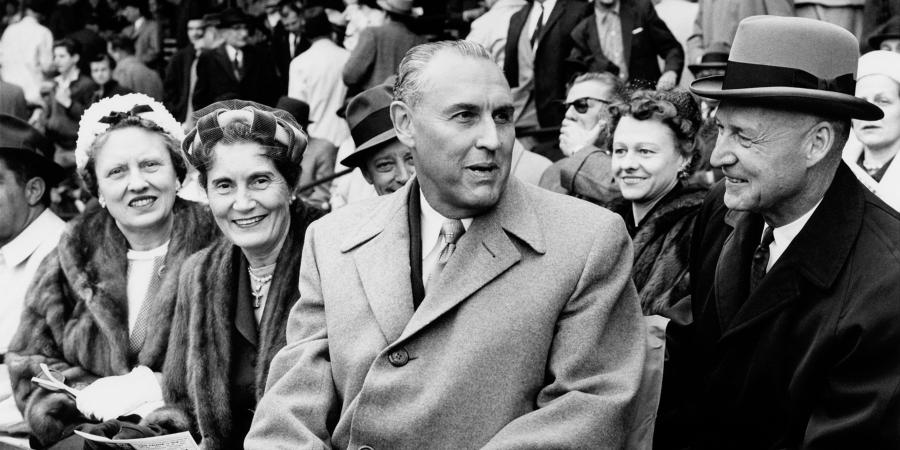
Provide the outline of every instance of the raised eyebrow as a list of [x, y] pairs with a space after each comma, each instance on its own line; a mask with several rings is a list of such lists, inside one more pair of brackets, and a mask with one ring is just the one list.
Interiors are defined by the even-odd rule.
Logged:
[[454, 112], [461, 111], [476, 111], [480, 110], [479, 106], [474, 104], [466, 103], [459, 103], [451, 105], [444, 110], [448, 113]]
[[494, 113], [504, 113], [510, 115], [514, 114], [515, 110], [514, 106], [512, 105], [504, 105], [499, 107], [494, 110]]

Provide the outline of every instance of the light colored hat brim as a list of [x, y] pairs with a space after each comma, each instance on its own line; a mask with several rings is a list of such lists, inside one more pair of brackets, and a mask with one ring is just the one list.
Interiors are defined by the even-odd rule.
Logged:
[[392, 128], [375, 136], [356, 148], [353, 153], [349, 155], [339, 162], [346, 167], [363, 167], [365, 158], [370, 152], [370, 150], [384, 143], [396, 138], [396, 131]]
[[724, 76], [712, 76], [695, 80], [690, 87], [691, 92], [699, 96], [722, 100], [743, 100], [772, 105], [773, 107], [786, 108], [796, 107], [821, 112], [825, 115], [833, 115], [870, 121], [879, 119], [883, 117], [883, 111], [877, 106], [857, 97], [835, 92], [820, 90], [789, 87], [763, 87], [722, 90]]

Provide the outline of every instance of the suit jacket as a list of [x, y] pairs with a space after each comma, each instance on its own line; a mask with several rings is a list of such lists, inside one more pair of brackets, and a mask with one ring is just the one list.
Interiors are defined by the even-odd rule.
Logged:
[[[689, 387], [679, 386], [677, 391], [690, 392], [691, 421], [681, 427], [681, 434], [692, 437], [694, 448], [766, 449], [897, 448], [900, 444], [900, 359], [895, 358], [900, 340], [900, 216], [862, 186], [843, 162], [818, 208], [755, 290], [748, 294], [749, 262], [762, 234], [763, 218], [750, 212], [727, 211], [723, 203], [723, 184], [714, 188], [699, 215], [693, 239], [691, 276], [695, 327], [689, 359], [673, 353], [672, 361], [686, 361], [679, 373], [688, 374]], [[686, 330], [670, 325], [671, 331], [680, 333]]]
[[141, 27], [135, 32], [134, 25], [130, 25], [121, 32], [135, 40], [135, 56], [146, 65], [151, 68], [155, 68], [161, 56], [161, 36], [159, 27], [157, 22], [151, 19], [145, 19]]
[[[565, 62], [565, 58], [571, 51], [574, 44], [569, 33], [581, 20], [590, 15], [590, 3], [573, 0], [558, 0], [542, 28], [534, 58], [534, 100], [540, 127], [556, 127], [560, 125], [565, 113], [558, 101], [564, 99], [566, 94], [566, 84], [574, 73], [574, 68]], [[507, 80], [511, 87], [517, 87], [519, 82], [518, 44], [533, 3], [529, 3], [511, 17], [506, 43], [505, 58], [503, 67]]]
[[274, 58], [281, 88], [281, 94], [287, 92], [289, 73], [289, 67], [292, 60], [303, 52], [309, 49], [311, 44], [307, 39], [301, 36], [293, 56], [291, 55], [290, 50], [289, 34], [284, 28], [280, 21], [273, 30], [270, 40], [270, 46], [272, 54]]
[[139, 60], [136, 56], [129, 56], [119, 61], [112, 74], [112, 78], [119, 83], [121, 87], [132, 90], [149, 96], [159, 101], [163, 99], [164, 93], [163, 83], [158, 73], [150, 68]]
[[630, 278], [632, 251], [622, 220], [609, 211], [511, 179], [497, 206], [474, 219], [437, 281], [414, 312], [411, 280], [409, 208], [410, 184], [393, 194], [346, 206], [310, 225], [300, 269], [300, 298], [288, 321], [286, 347], [273, 359], [266, 393], [261, 400], [245, 445], [247, 449], [372, 447], [397, 449], [439, 447], [448, 448], [621, 448], [629, 427], [644, 356], [644, 331], [634, 288]]
[[205, 51], [198, 57], [197, 70], [197, 78], [193, 98], [194, 106], [197, 110], [217, 101], [231, 99], [251, 100], [269, 106], [274, 106], [277, 100], [279, 86], [273, 60], [266, 48], [247, 46], [243, 48], [242, 75], [240, 79], [235, 78], [233, 63], [229, 58], [224, 43], [222, 45], [210, 51]]
[[165, 77], [163, 81], [164, 89], [164, 103], [166, 107], [179, 122], [183, 122], [187, 119], [186, 114], [189, 100], [191, 67], [197, 55], [197, 51], [192, 45], [188, 45], [174, 54], [170, 60], [165, 71]]
[[[651, 0], [620, 0], [619, 16], [621, 23], [624, 59], [628, 66], [629, 79], [632, 83], [639, 81], [653, 88], [661, 75], [657, 59], [657, 55], [665, 61], [664, 71], [673, 71], [680, 76], [684, 66], [684, 50], [667, 26], [657, 15]], [[571, 34], [575, 46], [568, 57], [570, 61], [579, 65], [582, 70], [596, 72], [605, 71], [618, 74], [621, 70], [603, 55], [597, 28], [595, 16], [591, 16], [581, 21]]]

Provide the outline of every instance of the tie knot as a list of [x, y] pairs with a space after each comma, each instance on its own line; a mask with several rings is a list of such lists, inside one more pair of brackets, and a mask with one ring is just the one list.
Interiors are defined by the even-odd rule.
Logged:
[[448, 219], [442, 225], [441, 230], [441, 234], [446, 244], [455, 244], [465, 232], [465, 229], [460, 219]]

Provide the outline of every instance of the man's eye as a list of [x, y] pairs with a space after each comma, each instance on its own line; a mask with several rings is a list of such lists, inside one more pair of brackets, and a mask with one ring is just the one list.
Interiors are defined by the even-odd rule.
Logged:
[[124, 168], [120, 167], [116, 167], [109, 170], [107, 176], [112, 177], [114, 177], [120, 175], [124, 173]]
[[510, 123], [512, 119], [510, 114], [506, 112], [501, 112], [503, 113], [498, 113], [494, 115], [494, 119], [496, 123], [501, 124], [506, 124]]
[[622, 148], [614, 148], [611, 152], [615, 155], [623, 155], [626, 153], [626, 149]]
[[736, 134], [736, 138], [739, 144], [743, 147], [748, 148], [752, 146], [753, 142], [750, 138], [740, 134]]
[[477, 116], [476, 114], [470, 111], [463, 111], [454, 115], [454, 118], [460, 121], [466, 122], [474, 120]]

